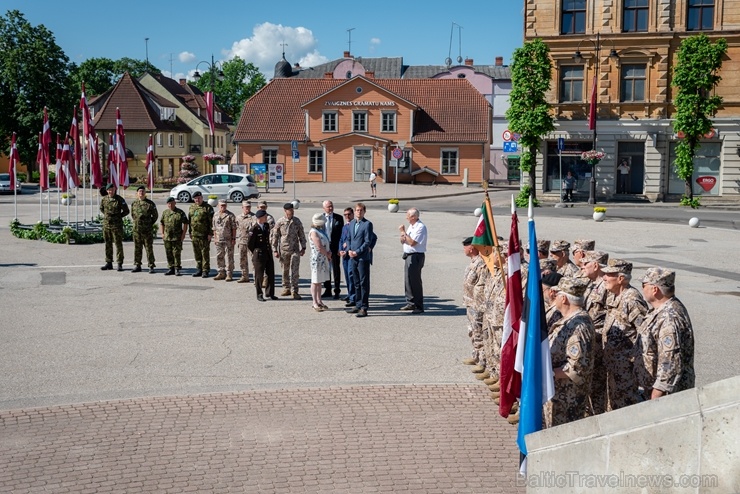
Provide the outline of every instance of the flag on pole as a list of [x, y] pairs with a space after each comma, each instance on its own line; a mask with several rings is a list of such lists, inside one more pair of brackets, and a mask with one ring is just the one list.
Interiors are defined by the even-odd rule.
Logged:
[[57, 134], [56, 154], [55, 171], [55, 183], [57, 188], [62, 192], [67, 192], [67, 184], [65, 172], [64, 173], [62, 162], [62, 147], [61, 138], [60, 134]]
[[10, 187], [15, 195], [16, 191], [17, 177], [16, 178], [17, 171], [17, 167], [19, 163], [19, 156], [18, 151], [16, 145], [16, 133], [13, 131], [12, 138], [9, 162]]
[[65, 176], [67, 188], [77, 188], [78, 186], [76, 174], [74, 172], [74, 163], [70, 162], [72, 161], [69, 139], [69, 133], [65, 137], [64, 143], [62, 149], [62, 154], [61, 159], [63, 172]]
[[116, 131], [116, 162], [118, 169], [118, 186], [126, 189], [129, 185], [129, 179], [128, 166], [126, 154], [126, 147], [124, 130], [119, 108], [117, 108]]
[[100, 159], [98, 155], [97, 140], [97, 136], [94, 129], [94, 124], [86, 101], [85, 86], [83, 81], [80, 103], [80, 108], [82, 113], [83, 127], [83, 134], [88, 146], [87, 150], [90, 167], [90, 176], [91, 184], [95, 187], [100, 187], [102, 184], [102, 176], [100, 164]]
[[49, 120], [48, 119], [47, 109], [45, 106], [44, 113], [41, 142], [41, 149], [42, 153], [41, 160], [39, 163], [40, 185], [41, 190], [48, 190], [50, 184], [49, 177], [50, 157], [51, 135]]
[[525, 435], [542, 429], [542, 409], [544, 404], [554, 396], [554, 377], [551, 360], [541, 282], [541, 274], [537, 252], [537, 241], [533, 211], [532, 199], [530, 196], [529, 209], [529, 234], [530, 258], [526, 297], [523, 305], [515, 363], [515, 370], [521, 374], [522, 383], [521, 387], [520, 414], [517, 443], [521, 453], [520, 473], [526, 475], [526, 458], [527, 452]]
[[148, 143], [146, 159], [145, 165], [147, 173], [147, 182], [149, 190], [153, 190], [153, 176], [154, 156], [154, 152], [152, 135], [150, 133]]
[[511, 413], [511, 409], [516, 399], [520, 397], [521, 387], [521, 375], [514, 368], [516, 356], [523, 305], [520, 243], [518, 229], [518, 220], [513, 195], [512, 198], [512, 211], [511, 230], [508, 245], [508, 254], [507, 258], [508, 272], [502, 342], [501, 347], [499, 412], [501, 416], [506, 417]]
[[493, 248], [499, 246], [489, 197], [487, 193], [484, 202], [481, 207], [482, 212], [475, 230], [472, 244], [476, 249], [484, 260], [489, 272], [493, 274], [495, 265], [503, 266], [499, 250]]
[[597, 76], [594, 74], [591, 96], [589, 110], [589, 130], [594, 130], [596, 127], [596, 115], [597, 93]]
[[206, 101], [207, 119], [210, 131], [210, 135], [214, 136], [215, 131], [214, 112], [214, 92], [205, 92]]
[[113, 134], [109, 134], [109, 155], [108, 159], [109, 165], [109, 170], [108, 183], [112, 183], [119, 187], [119, 181], [118, 168], [116, 163], [116, 159], [115, 138]]
[[42, 132], [39, 132], [38, 137], [38, 147], [36, 161], [39, 167], [40, 183], [41, 191], [46, 190], [44, 185], [43, 174], [44, 173], [43, 166], [43, 155], [42, 136]]
[[75, 189], [79, 184], [79, 178], [78, 174], [80, 167], [81, 156], [82, 152], [81, 150], [79, 130], [77, 119], [77, 110], [76, 106], [73, 110], [73, 117], [69, 134], [72, 141], [71, 145], [69, 147], [69, 175], [71, 178], [70, 183], [74, 183]]

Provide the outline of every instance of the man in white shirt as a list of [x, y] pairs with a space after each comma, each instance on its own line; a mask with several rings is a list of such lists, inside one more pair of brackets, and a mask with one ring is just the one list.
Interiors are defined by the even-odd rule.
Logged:
[[400, 241], [403, 247], [403, 258], [405, 262], [405, 275], [404, 273], [406, 305], [399, 310], [411, 310], [413, 314], [420, 314], [424, 312], [423, 291], [421, 272], [424, 265], [427, 242], [427, 228], [419, 219], [419, 212], [417, 208], [412, 208], [407, 211], [406, 216], [410, 226], [399, 225]]
[[619, 179], [618, 185], [618, 189], [617, 193], [621, 193], [624, 194], [628, 193], [628, 180], [630, 169], [629, 163], [627, 159], [622, 159], [620, 163], [617, 168]]

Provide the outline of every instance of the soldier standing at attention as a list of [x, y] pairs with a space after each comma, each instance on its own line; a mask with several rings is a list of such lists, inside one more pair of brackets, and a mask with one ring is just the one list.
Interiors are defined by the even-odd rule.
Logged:
[[213, 280], [225, 280], [228, 282], [233, 281], [234, 259], [234, 247], [236, 239], [236, 233], [237, 225], [236, 216], [227, 209], [227, 200], [221, 199], [218, 204], [218, 209], [213, 218], [213, 222], [214, 244], [216, 248], [218, 273]]
[[285, 216], [277, 220], [271, 235], [272, 246], [275, 257], [279, 259], [282, 266], [282, 277], [283, 291], [280, 296], [288, 296], [292, 294], [292, 299], [300, 299], [298, 292], [300, 257], [304, 255], [306, 250], [306, 238], [302, 223], [294, 214], [294, 207], [292, 203], [287, 203], [283, 205]]
[[190, 237], [192, 242], [196, 264], [196, 273], [192, 276], [208, 278], [210, 269], [210, 242], [213, 234], [212, 227], [212, 222], [214, 214], [213, 208], [208, 204], [203, 201], [202, 193], [197, 191], [193, 194], [194, 204], [190, 207], [188, 218], [190, 229]]
[[153, 248], [153, 238], [154, 234], [153, 230], [158, 218], [158, 212], [155, 203], [146, 197], [146, 188], [140, 185], [137, 189], [137, 198], [132, 202], [131, 209], [131, 213], [133, 221], [134, 255], [134, 262], [135, 266], [132, 272], [141, 272], [142, 256], [142, 248], [146, 248], [147, 257], [149, 268], [149, 273], [153, 275], [155, 268], [155, 260]]
[[564, 240], [557, 240], [552, 242], [550, 249], [550, 256], [556, 260], [558, 273], [565, 277], [577, 277], [580, 272], [579, 268], [570, 260], [569, 255], [570, 243]]
[[592, 382], [591, 403], [594, 414], [597, 415], [606, 412], [607, 397], [606, 392], [607, 384], [606, 371], [604, 366], [603, 347], [603, 329], [606, 313], [607, 297], [610, 293], [606, 290], [601, 266], [608, 264], [608, 253], [601, 251], [591, 251], [585, 251], [581, 264], [581, 270], [585, 278], [589, 283], [584, 294], [585, 303], [584, 308], [589, 314], [594, 325], [595, 337], [594, 368]]
[[278, 300], [274, 295], [274, 263], [270, 241], [270, 226], [267, 220], [268, 213], [261, 208], [255, 214], [256, 222], [252, 227], [251, 231], [248, 238], [248, 247], [252, 254], [252, 258], [254, 263], [255, 277], [255, 284], [257, 295], [257, 300], [262, 302], [266, 301], [263, 295], [263, 285], [267, 286], [264, 293], [272, 300]]
[[100, 211], [103, 215], [103, 233], [105, 244], [105, 265], [101, 267], [101, 270], [112, 270], [113, 254], [113, 243], [115, 243], [117, 256], [117, 271], [123, 271], [123, 262], [124, 258], [123, 247], [123, 218], [129, 214], [129, 208], [125, 200], [117, 194], [117, 187], [112, 183], [106, 186], [107, 196], [102, 198], [100, 204]]
[[246, 200], [242, 202], [242, 214], [236, 217], [237, 223], [237, 242], [239, 249], [241, 276], [237, 283], [249, 283], [249, 254], [248, 241], [251, 230], [256, 221], [255, 215], [251, 211], [251, 202]]
[[[584, 256], [586, 251], [593, 251], [595, 248], [595, 240], [578, 239], [574, 241], [572, 249], [572, 256], [574, 264], [580, 269], [582, 266], [582, 260]], [[579, 272], [578, 276], [583, 276], [583, 272]]]
[[478, 250], [472, 245], [473, 237], [467, 237], [462, 242], [464, 254], [471, 259], [465, 270], [463, 281], [463, 304], [466, 308], [468, 323], [468, 334], [472, 344], [472, 356], [462, 360], [463, 364], [476, 366], [476, 371], [483, 372], [485, 363], [483, 325], [484, 312], [485, 308], [484, 291], [491, 275], [482, 256], [480, 256]]
[[181, 254], [184, 240], [187, 233], [187, 228], [189, 223], [188, 218], [184, 211], [176, 207], [176, 199], [173, 197], [169, 197], [166, 202], [168, 208], [163, 212], [160, 223], [169, 270], [164, 274], [168, 276], [173, 275], [181, 276]]

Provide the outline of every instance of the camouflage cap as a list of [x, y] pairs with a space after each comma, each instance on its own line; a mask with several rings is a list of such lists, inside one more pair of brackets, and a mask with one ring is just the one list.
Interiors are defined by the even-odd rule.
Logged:
[[673, 288], [675, 285], [675, 271], [660, 267], [651, 267], [646, 272], [644, 276], [642, 277], [641, 282], [645, 284], [649, 284], [664, 288]]
[[550, 241], [548, 240], [538, 240], [537, 243], [537, 250], [540, 252], [548, 252], [550, 245]]
[[602, 273], [612, 273], [631, 274], [632, 269], [633, 265], [625, 260], [612, 258], [608, 260], [607, 266], [602, 268]]
[[603, 268], [607, 263], [609, 258], [609, 254], [603, 251], [593, 250], [587, 250], [584, 252], [584, 256], [581, 263], [598, 262]]
[[251, 201], [245, 200], [240, 204], [245, 207], [251, 207]]
[[166, 201], [166, 203], [176, 202], [176, 199], [173, 197], [168, 197]]
[[225, 205], [227, 204], [227, 200], [225, 199], [220, 199], [218, 202], [219, 205]]
[[268, 206], [267, 201], [263, 200], [262, 200], [258, 202], [258, 207], [266, 207]]
[[595, 247], [595, 240], [579, 239], [574, 241], [573, 246], [573, 251], [592, 251]]
[[549, 251], [551, 252], [555, 252], [566, 251], [570, 248], [570, 243], [564, 240], [556, 240], [551, 243]]
[[589, 284], [589, 280], [584, 278], [563, 277], [560, 280], [556, 288], [557, 290], [575, 297], [582, 297]]
[[541, 277], [541, 284], [550, 287], [554, 287], [558, 285], [560, 281], [563, 277], [562, 275], [556, 272], [552, 271]]
[[541, 272], [548, 271], [554, 272], [557, 271], [557, 263], [555, 259], [549, 258], [539, 259], [539, 263]]

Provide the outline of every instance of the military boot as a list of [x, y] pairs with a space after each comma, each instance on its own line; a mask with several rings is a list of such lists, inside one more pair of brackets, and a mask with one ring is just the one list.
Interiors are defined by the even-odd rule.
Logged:
[[175, 269], [175, 275], [177, 276], [181, 276], [181, 267], [180, 269], [179, 267]]
[[484, 380], [490, 377], [490, 374], [488, 373], [489, 372], [484, 370], [482, 373], [476, 373], [474, 377], [479, 380]]
[[492, 385], [496, 384], [498, 382], [498, 378], [495, 376], [490, 376], [490, 377], [484, 380], [484, 384], [489, 385], [489, 386]]
[[122, 272], [123, 270], [123, 265], [122, 263], [118, 263], [117, 267], [117, 271]]
[[515, 425], [519, 423], [519, 420], [520, 416], [518, 410], [516, 413], [510, 414], [507, 418], [507, 420], [510, 424]]
[[289, 287], [285, 287], [282, 292], [281, 295], [282, 296], [289, 296], [291, 295], [291, 291]]
[[231, 272], [228, 272], [226, 275], [225, 281], [228, 282], [234, 281], [233, 280], [233, 276]]
[[99, 269], [104, 270], [112, 270], [113, 268], [112, 263], [110, 262], [108, 262]]
[[462, 362], [465, 365], [476, 365], [478, 360], [472, 357], [468, 357], [463, 359]]
[[175, 275], [175, 269], [173, 268], [169, 268], [169, 270], [167, 272], [163, 273], [167, 276]]
[[225, 280], [226, 278], [226, 273], [222, 271], [218, 271], [220, 272], [213, 278], [215, 280], [213, 281]]
[[296, 300], [300, 300], [301, 298], [301, 296], [297, 293], [299, 292], [293, 292], [292, 294], [292, 298]]
[[485, 369], [483, 366], [479, 365], [475, 365], [471, 370], [472, 373], [481, 373], [485, 371]]
[[246, 276], [242, 275], [237, 282], [238, 283], [248, 283], [249, 281], [249, 280], [248, 276]]
[[142, 270], [140, 265], [136, 265], [132, 271], [132, 273], [137, 273], [142, 271]]

